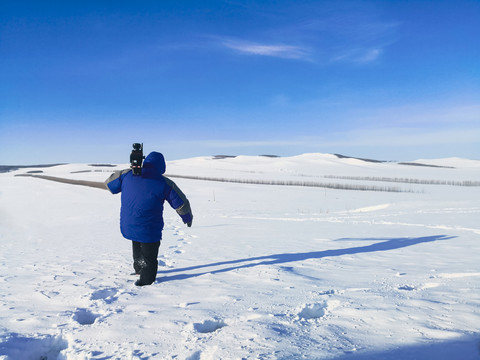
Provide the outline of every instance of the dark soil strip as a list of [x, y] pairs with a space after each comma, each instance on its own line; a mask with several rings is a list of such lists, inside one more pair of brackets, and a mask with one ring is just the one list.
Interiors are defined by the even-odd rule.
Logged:
[[48, 180], [64, 183], [76, 185], [80, 185], [85, 186], [107, 190], [106, 185], [102, 182], [98, 182], [81, 180], [77, 180], [61, 178], [50, 176], [43, 175], [23, 174], [18, 174], [14, 176], [33, 177]]

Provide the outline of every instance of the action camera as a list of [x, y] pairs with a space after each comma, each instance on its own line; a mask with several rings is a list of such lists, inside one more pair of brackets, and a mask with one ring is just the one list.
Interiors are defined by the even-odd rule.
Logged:
[[138, 143], [134, 143], [133, 145], [133, 149], [130, 156], [130, 161], [131, 167], [133, 174], [137, 176], [141, 175], [143, 158], [144, 159], [145, 158], [143, 155], [143, 142], [142, 144]]

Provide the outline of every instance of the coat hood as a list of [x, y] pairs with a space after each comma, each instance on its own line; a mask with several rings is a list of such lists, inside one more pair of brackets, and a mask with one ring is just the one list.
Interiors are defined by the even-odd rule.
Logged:
[[143, 167], [142, 174], [143, 177], [152, 178], [156, 178], [160, 177], [165, 173], [166, 169], [166, 165], [164, 157], [161, 153], [157, 152], [151, 152], [146, 158], [143, 163]]

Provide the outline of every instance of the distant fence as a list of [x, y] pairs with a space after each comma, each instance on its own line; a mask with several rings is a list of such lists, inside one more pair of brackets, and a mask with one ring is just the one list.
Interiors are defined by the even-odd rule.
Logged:
[[323, 178], [336, 179], [348, 180], [371, 181], [385, 182], [406, 183], [411, 184], [434, 185], [438, 185], [461, 186], [480, 186], [480, 181], [476, 181], [466, 180], [462, 181], [448, 180], [433, 180], [423, 179], [401, 178], [379, 177], [343, 176], [331, 175], [327, 175]]
[[362, 185], [351, 184], [329, 183], [306, 181], [282, 180], [270, 180], [248, 179], [238, 179], [210, 177], [196, 176], [185, 175], [167, 174], [168, 177], [194, 180], [213, 181], [217, 182], [236, 183], [246, 184], [265, 185], [288, 186], [313, 187], [320, 188], [324, 188], [342, 190], [368, 191], [389, 192], [412, 192], [414, 191], [402, 189], [398, 187], [386, 186]]

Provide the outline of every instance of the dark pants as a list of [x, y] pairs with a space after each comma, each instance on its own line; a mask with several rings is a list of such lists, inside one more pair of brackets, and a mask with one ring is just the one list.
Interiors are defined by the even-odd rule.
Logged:
[[133, 255], [134, 263], [133, 265], [136, 273], [140, 274], [140, 283], [143, 285], [150, 285], [155, 281], [158, 267], [158, 260], [157, 260], [160, 243], [160, 241], [151, 243], [144, 243], [132, 241]]

